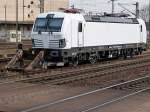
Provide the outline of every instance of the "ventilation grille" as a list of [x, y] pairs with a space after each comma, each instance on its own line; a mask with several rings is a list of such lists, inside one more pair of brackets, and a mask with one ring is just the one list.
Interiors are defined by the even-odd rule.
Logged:
[[49, 40], [49, 47], [52, 48], [59, 48], [59, 40]]
[[42, 48], [43, 46], [43, 44], [42, 40], [34, 39], [34, 47]]

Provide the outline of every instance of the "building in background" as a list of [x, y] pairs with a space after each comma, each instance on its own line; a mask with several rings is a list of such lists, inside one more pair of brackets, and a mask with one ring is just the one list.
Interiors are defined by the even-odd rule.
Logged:
[[[40, 13], [40, 0], [18, 0], [18, 16], [19, 26], [18, 30], [20, 30], [21, 31], [23, 36], [26, 37], [30, 37], [30, 32], [32, 28], [33, 22], [34, 21], [36, 16]], [[0, 34], [0, 38], [8, 36], [9, 31], [11, 30], [15, 30], [16, 26], [16, 0], [0, 0]], [[68, 8], [69, 6], [69, 0], [44, 0], [44, 10], [45, 12], [52, 11], [58, 11], [60, 7], [61, 8]]]

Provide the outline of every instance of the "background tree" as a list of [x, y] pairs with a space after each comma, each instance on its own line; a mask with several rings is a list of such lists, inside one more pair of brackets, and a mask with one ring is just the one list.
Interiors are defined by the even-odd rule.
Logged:
[[148, 4], [147, 6], [142, 7], [140, 11], [140, 17], [147, 23], [147, 27], [148, 33], [147, 31], [148, 37], [149, 37], [147, 41], [148, 41], [149, 44], [150, 42], [150, 25], [149, 20], [150, 22], [149, 17], [150, 19], [149, 15], [150, 17], [149, 13], [150, 14], [149, 10], [150, 11]]
[[141, 16], [143, 20], [144, 19], [147, 23], [149, 20], [149, 6], [148, 5], [143, 7], [142, 7], [140, 11], [140, 18]]

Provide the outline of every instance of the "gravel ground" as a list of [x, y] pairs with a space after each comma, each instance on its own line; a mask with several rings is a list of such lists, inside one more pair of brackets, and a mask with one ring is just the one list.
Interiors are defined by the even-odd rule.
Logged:
[[83, 93], [93, 89], [94, 88], [82, 87], [77, 87], [71, 88], [73, 87], [56, 86], [48, 86], [40, 85], [42, 86], [28, 88], [23, 90], [15, 90], [10, 92], [0, 93], [0, 111], [13, 112], [17, 112], [23, 109], [25, 109], [39, 104], [46, 103], [50, 101], [52, 102], [53, 101], [67, 97], [76, 95], [77, 94]]
[[106, 106], [100, 109], [98, 109], [90, 112], [150, 112], [150, 90], [149, 92], [145, 92], [132, 97], [130, 97], [126, 99], [119, 102], [114, 103]]
[[[106, 86], [110, 80], [115, 79], [118, 77], [125, 77], [129, 74], [130, 74], [127, 78], [127, 80], [130, 80], [138, 76], [137, 75], [137, 74], [146, 73], [150, 73], [150, 68], [148, 65], [147, 67], [143, 67], [131, 70], [121, 72], [112, 74], [115, 76], [111, 77], [99, 77], [83, 80], [85, 81], [78, 81], [60, 86], [54, 85], [40, 85], [23, 89], [13, 89], [14, 86], [15, 88], [15, 83], [9, 87], [4, 88], [0, 87], [1, 92], [0, 93], [0, 111], [11, 112], [20, 112], [20, 110], [26, 109], [31, 107], [37, 105], [49, 102], [51, 102], [64, 98], [93, 90], [103, 86], [104, 86], [106, 82]], [[98, 109], [92, 112], [150, 112], [150, 91], [143, 93], [133, 97], [127, 99], [120, 102], [105, 106], [104, 108]], [[117, 91], [112, 90], [114, 91], [106, 91], [104, 95], [99, 95], [98, 98], [94, 97], [89, 97], [88, 99], [84, 99], [84, 102], [93, 101], [91, 102], [99, 101], [99, 100], [104, 98], [104, 96], [109, 94], [113, 94], [120, 91], [115, 90]], [[58, 108], [57, 107], [57, 111], [55, 111], [55, 108], [51, 109], [46, 109], [38, 112], [68, 112], [70, 112], [71, 111], [66, 111], [68, 106], [69, 105], [64, 105], [64, 107]], [[69, 109], [76, 109], [77, 105], [83, 105], [83, 101], [81, 104], [79, 103], [70, 106]], [[20, 85], [26, 85], [24, 84], [19, 84]], [[77, 111], [72, 111], [75, 112]]]
[[[46, 86], [40, 85], [42, 86], [28, 88], [28, 89], [12, 91], [13, 92], [3, 93], [3, 91], [0, 95], [0, 111], [11, 112], [20, 112], [20, 110], [23, 110], [31, 107], [37, 105], [45, 103], [50, 102], [71, 96], [78, 95], [76, 94], [84, 93], [88, 91], [94, 90], [96, 88], [90, 87], [77, 87], [55, 86]], [[133, 97], [127, 98], [126, 100], [105, 106], [106, 107], [93, 111], [94, 112], [150, 112], [150, 106], [149, 108], [150, 102], [150, 91], [143, 93]], [[78, 110], [81, 105], [89, 102], [95, 104], [93, 103], [98, 102], [103, 99], [108, 95], [118, 94], [119, 92], [122, 93], [121, 91], [115, 90], [110, 90], [101, 94], [97, 94], [94, 96], [86, 98], [87, 99], [84, 98], [79, 101], [81, 101], [80, 103], [77, 101], [65, 104], [62, 107], [62, 104], [59, 108], [59, 105], [53, 108], [36, 111], [36, 112], [79, 112], [77, 111], [72, 111], [72, 109], [74, 110]], [[69, 110], [67, 109], [71, 109], [71, 111]]]

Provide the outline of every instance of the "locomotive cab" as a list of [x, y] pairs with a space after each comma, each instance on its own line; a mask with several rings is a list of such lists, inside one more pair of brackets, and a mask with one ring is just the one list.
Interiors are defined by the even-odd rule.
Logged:
[[65, 39], [64, 39], [62, 34], [61, 32], [63, 24], [63, 22], [64, 18], [62, 17], [55, 17], [54, 14], [49, 14], [46, 16], [42, 17], [38, 17], [35, 22], [32, 32], [32, 35], [33, 49], [36, 48], [43, 49], [41, 48], [45, 49], [48, 48], [46, 49], [53, 48], [51, 49], [56, 48], [64, 48], [65, 46]]
[[31, 36], [32, 34], [32, 48], [34, 52], [35, 55], [37, 55], [39, 51], [43, 50], [44, 52], [44, 60], [46, 60], [48, 62], [57, 63], [61, 62], [65, 63], [68, 62], [68, 57], [72, 57], [70, 56], [72, 55], [71, 48], [83, 47], [83, 29], [84, 19], [82, 15], [78, 14], [69, 14], [61, 12], [48, 12], [50, 13], [45, 13], [41, 14], [36, 18], [32, 31]]

